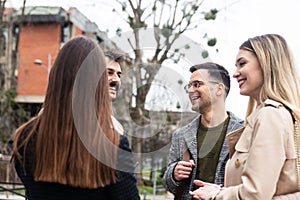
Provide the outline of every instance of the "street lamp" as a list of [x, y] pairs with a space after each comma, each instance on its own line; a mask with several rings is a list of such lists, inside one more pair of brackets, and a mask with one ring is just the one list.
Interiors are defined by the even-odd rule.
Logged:
[[43, 64], [42, 60], [40, 59], [36, 59], [34, 60], [34, 64], [36, 64], [45, 69], [46, 71], [47, 69], [48, 75], [49, 77], [51, 66], [51, 54], [48, 54], [48, 65], [47, 66]]

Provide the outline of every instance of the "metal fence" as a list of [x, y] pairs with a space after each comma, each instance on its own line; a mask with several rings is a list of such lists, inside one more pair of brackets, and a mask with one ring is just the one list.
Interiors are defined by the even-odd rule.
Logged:
[[4, 193], [8, 196], [12, 194], [20, 196], [25, 198], [24, 192], [25, 192], [24, 186], [18, 177], [13, 165], [10, 161], [12, 156], [0, 154], [0, 193]]

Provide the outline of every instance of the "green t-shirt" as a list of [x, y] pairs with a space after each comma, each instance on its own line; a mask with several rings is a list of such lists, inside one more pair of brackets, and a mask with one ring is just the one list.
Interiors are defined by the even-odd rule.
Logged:
[[198, 127], [197, 136], [197, 150], [198, 154], [197, 171], [196, 178], [206, 182], [210, 182], [213, 183], [215, 178], [215, 172], [218, 164], [219, 156], [222, 148], [226, 133], [229, 120], [229, 115], [226, 120], [218, 126], [210, 128], [204, 127], [201, 123], [201, 119]]

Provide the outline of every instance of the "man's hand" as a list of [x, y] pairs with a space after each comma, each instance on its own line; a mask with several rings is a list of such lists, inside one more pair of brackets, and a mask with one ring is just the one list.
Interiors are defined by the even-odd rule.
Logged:
[[188, 160], [190, 161], [179, 161], [176, 166], [174, 170], [174, 177], [176, 180], [177, 181], [182, 181], [180, 180], [184, 179], [188, 178], [192, 170], [192, 169], [195, 165], [194, 161], [192, 160]]

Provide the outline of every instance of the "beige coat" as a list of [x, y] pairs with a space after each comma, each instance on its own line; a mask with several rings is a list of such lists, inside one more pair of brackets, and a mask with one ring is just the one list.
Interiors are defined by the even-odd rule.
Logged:
[[[217, 195], [216, 200], [234, 200], [238, 199], [253, 200], [271, 200], [273, 196], [290, 193], [297, 191], [297, 180], [296, 155], [294, 141], [294, 130], [293, 121], [290, 112], [280, 103], [270, 100], [265, 100], [265, 106], [259, 106], [247, 119], [248, 123], [235, 147], [235, 151], [226, 166], [225, 177], [225, 185], [226, 189], [223, 190]], [[227, 137], [229, 145], [236, 138], [236, 134], [232, 134]]]

